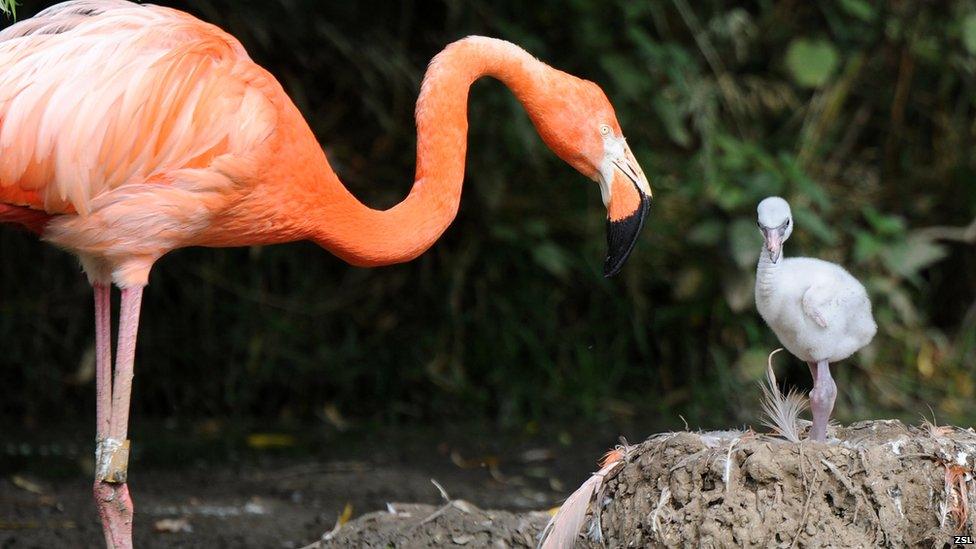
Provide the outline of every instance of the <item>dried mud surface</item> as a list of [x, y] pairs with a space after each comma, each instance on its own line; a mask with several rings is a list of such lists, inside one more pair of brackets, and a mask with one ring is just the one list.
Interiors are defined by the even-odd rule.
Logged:
[[534, 548], [537, 544], [537, 536], [549, 519], [549, 514], [541, 512], [532, 512], [519, 514], [503, 511], [484, 511], [463, 500], [457, 500], [441, 506], [414, 504], [393, 504], [385, 511], [371, 513], [345, 525], [327, 540], [311, 545], [305, 549], [319, 549], [349, 547], [437, 548], [451, 546], [510, 548]]
[[897, 421], [872, 421], [830, 430], [828, 443], [794, 443], [749, 432], [675, 433], [658, 435], [641, 444], [625, 448], [621, 465], [610, 473], [596, 501], [599, 509], [589, 533], [590, 546], [626, 547], [698, 546], [703, 547], [939, 547], [951, 545], [952, 535], [976, 533], [976, 482], [972, 479], [976, 461], [976, 432], [947, 427], [908, 427]]

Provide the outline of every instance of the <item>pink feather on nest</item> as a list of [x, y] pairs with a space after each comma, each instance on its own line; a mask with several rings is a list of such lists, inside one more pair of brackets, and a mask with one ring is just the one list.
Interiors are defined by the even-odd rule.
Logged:
[[624, 463], [625, 452], [621, 446], [607, 452], [600, 461], [601, 469], [596, 472], [565, 500], [563, 504], [549, 522], [542, 533], [538, 547], [542, 549], [563, 549], [573, 547], [581, 531], [593, 499], [599, 492], [607, 476]]

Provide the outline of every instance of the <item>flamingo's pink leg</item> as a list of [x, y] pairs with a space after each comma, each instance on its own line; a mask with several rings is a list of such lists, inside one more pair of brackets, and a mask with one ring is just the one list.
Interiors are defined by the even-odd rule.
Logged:
[[96, 474], [95, 495], [109, 546], [118, 549], [132, 549], [132, 530], [133, 506], [126, 483], [129, 446], [127, 438], [127, 429], [137, 331], [142, 294], [142, 287], [122, 289], [118, 343], [113, 385], [111, 392], [111, 411], [108, 428], [108, 436], [99, 441], [96, 459]]
[[109, 431], [111, 437], [123, 441], [127, 435], [128, 418], [132, 381], [134, 373], [133, 368], [140, 311], [143, 289], [142, 287], [122, 289], [121, 296], [120, 317], [116, 363], [112, 396], [112, 413]]
[[95, 300], [96, 352], [96, 413], [97, 419], [96, 440], [104, 440], [108, 435], [111, 413], [111, 381], [112, 356], [111, 345], [111, 287], [106, 284], [97, 283], [93, 285]]
[[[96, 463], [100, 462], [100, 455], [104, 449], [104, 442], [109, 434], [111, 411], [112, 384], [111, 337], [111, 286], [107, 284], [93, 283], [95, 306], [96, 366]], [[106, 513], [102, 511], [100, 492], [101, 481], [97, 477], [97, 471], [94, 489], [95, 497], [99, 508], [107, 547], [111, 547], [113, 542]]]

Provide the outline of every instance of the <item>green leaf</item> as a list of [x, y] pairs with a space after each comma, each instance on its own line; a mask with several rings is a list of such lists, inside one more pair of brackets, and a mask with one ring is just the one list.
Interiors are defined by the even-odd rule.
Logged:
[[921, 36], [915, 38], [911, 44], [911, 52], [922, 60], [931, 63], [939, 63], [942, 59], [942, 47], [938, 39], [932, 36]]
[[966, 16], [962, 21], [962, 41], [967, 50], [971, 54], [976, 54], [976, 13], [973, 13]]
[[812, 88], [819, 87], [826, 83], [834, 72], [839, 62], [839, 55], [834, 45], [826, 40], [812, 40], [800, 38], [792, 41], [787, 51], [786, 58], [786, 64], [793, 78], [799, 85]]
[[508, 225], [500, 224], [492, 225], [489, 230], [492, 237], [506, 242], [518, 242], [521, 237], [521, 233], [516, 229]]
[[720, 240], [724, 231], [724, 225], [720, 220], [710, 219], [697, 224], [688, 234], [688, 239], [691, 243], [703, 245], [716, 245]]
[[863, 211], [864, 216], [879, 235], [890, 236], [898, 235], [904, 233], [906, 226], [904, 219], [898, 216], [892, 215], [886, 215], [879, 212], [871, 206], [866, 206]]
[[653, 108], [664, 124], [666, 130], [670, 139], [677, 144], [683, 147], [688, 147], [691, 143], [692, 138], [686, 126], [684, 117], [678, 105], [662, 96], [657, 96], [652, 101]]
[[762, 170], [745, 177], [743, 183], [745, 188], [751, 196], [751, 200], [756, 202], [763, 197], [782, 194], [783, 186], [783, 179], [778, 170]]
[[525, 220], [523, 223], [523, 229], [525, 233], [531, 236], [541, 238], [547, 236], [549, 232], [549, 223], [547, 220], [539, 218], [531, 218]]
[[722, 278], [722, 290], [725, 301], [728, 305], [730, 310], [737, 313], [745, 311], [754, 306], [755, 271], [751, 269], [747, 272], [740, 272], [736, 273], [732, 276], [726, 276]]
[[725, 211], [735, 211], [752, 201], [752, 197], [746, 193], [740, 181], [729, 181], [724, 179], [714, 182], [709, 192], [713, 194], [715, 202]]
[[568, 274], [569, 268], [569, 258], [560, 248], [550, 243], [543, 243], [533, 249], [533, 258], [536, 263], [556, 277], [564, 277]]
[[825, 223], [822, 218], [811, 210], [798, 208], [793, 211], [798, 229], [813, 234], [819, 240], [827, 245], [833, 245], [837, 243], [837, 238], [835, 230]]
[[766, 348], [751, 348], [740, 354], [735, 364], [735, 370], [740, 380], [745, 381], [753, 381], [762, 379], [763, 375], [765, 374], [769, 352]]
[[778, 158], [782, 167], [783, 176], [786, 180], [791, 181], [802, 194], [813, 201], [821, 211], [829, 212], [833, 203], [830, 198], [818, 182], [809, 177], [795, 156], [784, 152], [779, 154]]
[[882, 255], [888, 268], [895, 273], [905, 278], [913, 276], [926, 267], [944, 258], [948, 254], [945, 246], [937, 244], [927, 237], [910, 236], [907, 240], [892, 245], [884, 250]]
[[637, 67], [627, 56], [616, 54], [606, 54], [600, 58], [600, 63], [606, 72], [611, 75], [617, 85], [617, 89], [622, 94], [632, 98], [641, 97], [645, 92], [649, 83], [645, 77], [645, 71]]
[[722, 153], [721, 159], [724, 167], [730, 172], [745, 169], [748, 165], [751, 156], [751, 152], [746, 144], [735, 138], [727, 135], [719, 134], [713, 137], [715, 143]]
[[884, 248], [884, 242], [873, 233], [868, 231], [858, 230], [855, 234], [855, 241], [853, 251], [854, 261], [860, 264], [872, 259], [881, 253]]
[[732, 223], [729, 233], [729, 241], [732, 255], [737, 265], [743, 269], [753, 267], [758, 260], [761, 244], [761, 237], [759, 234], [754, 221], [748, 221], [744, 219], [737, 219]]
[[18, 4], [17, 0], [0, 0], [0, 12], [16, 20], [16, 11]]
[[890, 277], [872, 276], [867, 281], [867, 286], [872, 288], [872, 293], [877, 293], [883, 296], [885, 305], [878, 308], [877, 312], [879, 319], [892, 310], [899, 316], [901, 321], [908, 326], [917, 326], [919, 322], [919, 312], [912, 299], [905, 290], [904, 286]]
[[840, 0], [840, 6], [845, 12], [863, 21], [868, 22], [874, 21], [876, 14], [874, 7], [868, 2], [864, 0]]
[[705, 277], [700, 269], [694, 268], [689, 268], [680, 272], [675, 279], [673, 286], [673, 295], [680, 300], [687, 300], [698, 293], [705, 280]]

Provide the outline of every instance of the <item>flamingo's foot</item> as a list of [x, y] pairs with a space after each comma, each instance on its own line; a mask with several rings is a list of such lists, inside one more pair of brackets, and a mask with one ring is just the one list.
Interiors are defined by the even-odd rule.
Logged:
[[129, 448], [129, 440], [122, 441], [109, 437], [96, 441], [96, 463], [94, 493], [102, 523], [107, 547], [114, 549], [132, 549], [132, 532], [133, 506], [126, 483]]
[[96, 502], [102, 522], [107, 547], [114, 549], [132, 549], [132, 528], [133, 506], [126, 483], [111, 483], [103, 481], [96, 481], [94, 485], [94, 491]]

